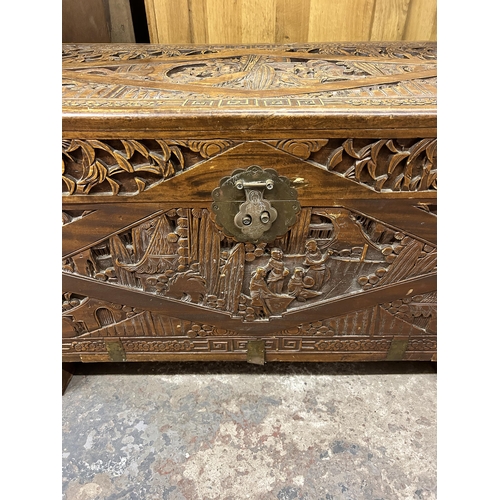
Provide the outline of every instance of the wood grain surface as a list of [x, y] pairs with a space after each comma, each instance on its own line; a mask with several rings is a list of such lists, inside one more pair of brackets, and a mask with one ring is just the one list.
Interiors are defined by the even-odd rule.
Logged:
[[228, 0], [145, 0], [151, 43], [290, 43], [316, 41], [379, 41], [402, 40], [436, 41], [437, 0]]

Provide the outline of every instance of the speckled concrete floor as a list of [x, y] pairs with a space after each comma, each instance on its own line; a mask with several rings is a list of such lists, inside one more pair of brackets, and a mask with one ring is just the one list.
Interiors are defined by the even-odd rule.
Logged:
[[239, 363], [131, 363], [115, 364], [80, 365], [63, 398], [63, 500], [207, 500], [270, 499], [347, 500], [436, 499], [436, 366], [429, 363], [388, 363], [268, 364], [263, 367]]

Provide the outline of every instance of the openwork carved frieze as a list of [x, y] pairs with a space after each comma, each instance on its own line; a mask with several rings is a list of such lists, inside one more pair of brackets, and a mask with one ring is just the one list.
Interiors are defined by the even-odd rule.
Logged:
[[325, 165], [329, 170], [339, 173], [345, 177], [367, 185], [378, 191], [421, 191], [437, 189], [437, 166], [436, 139], [406, 140], [391, 140], [365, 141], [349, 139], [331, 151]]
[[[223, 139], [171, 140], [150, 139], [132, 140], [75, 140], [63, 140], [62, 155], [62, 169], [63, 195], [136, 195], [180, 174], [186, 170], [243, 142]], [[293, 139], [261, 141], [275, 148], [355, 182], [379, 192], [437, 191], [437, 140], [433, 138], [420, 139], [384, 139], [374, 140], [352, 139]], [[428, 203], [419, 203], [417, 208], [436, 214], [437, 207]], [[67, 212], [62, 221], [67, 223], [77, 219]]]
[[181, 140], [177, 141], [156, 139], [152, 140], [80, 140], [63, 140], [62, 147], [62, 167], [63, 195], [87, 195], [92, 194], [133, 195], [148, 189], [165, 180], [173, 177], [193, 164], [219, 153], [228, 148], [232, 143], [227, 140]]

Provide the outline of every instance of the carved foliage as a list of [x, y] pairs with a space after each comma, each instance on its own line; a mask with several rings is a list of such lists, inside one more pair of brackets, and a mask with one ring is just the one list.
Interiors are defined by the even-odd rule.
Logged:
[[418, 58], [424, 60], [435, 60], [437, 57], [435, 46], [420, 42], [401, 42], [386, 42], [379, 45], [374, 45], [370, 43], [356, 42], [358, 43], [335, 43], [323, 44], [319, 46], [312, 44], [308, 46], [307, 52], [317, 52], [323, 54], [346, 56], [367, 57], [379, 58], [384, 57], [404, 59]]
[[[63, 195], [92, 195], [96, 194], [125, 195], [137, 194], [179, 173], [198, 162], [221, 153], [238, 142], [223, 139], [207, 140], [63, 140], [63, 158], [62, 165]], [[378, 191], [435, 191], [437, 187], [437, 140], [431, 138], [416, 140], [381, 139], [374, 142], [358, 139], [337, 140], [315, 139], [291, 139], [262, 141], [297, 157], [325, 166], [328, 170]], [[436, 207], [420, 203], [420, 209], [436, 214]], [[74, 219], [68, 214], [62, 216], [66, 224]]]
[[362, 145], [362, 141], [358, 140], [348, 139], [332, 151], [325, 164], [328, 170], [337, 172], [345, 177], [367, 185], [378, 191], [420, 191], [437, 189], [437, 178], [436, 139], [426, 139], [406, 141], [402, 140], [389, 140], [383, 139], [367, 144]]
[[198, 55], [217, 52], [217, 50], [206, 47], [195, 48], [191, 47], [176, 46], [148, 45], [114, 44], [106, 45], [101, 44], [97, 45], [93, 44], [89, 45], [83, 44], [63, 44], [62, 59], [64, 63], [80, 63], [101, 61], [104, 62], [130, 61], [131, 62], [144, 59], [167, 58], [185, 55]]
[[[227, 140], [191, 141], [154, 140], [75, 140], [63, 140], [62, 147], [63, 156], [62, 165], [63, 195], [109, 194], [114, 195], [127, 195], [140, 193], [162, 181], [176, 175], [187, 167], [187, 161], [196, 162], [219, 153], [228, 148], [232, 143]], [[187, 160], [184, 148], [200, 154], [201, 158]]]

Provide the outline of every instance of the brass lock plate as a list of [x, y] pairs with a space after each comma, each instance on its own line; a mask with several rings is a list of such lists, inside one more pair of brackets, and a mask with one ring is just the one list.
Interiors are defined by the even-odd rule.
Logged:
[[224, 232], [228, 236], [238, 241], [255, 243], [264, 242], [270, 242], [285, 234], [296, 221], [301, 208], [297, 198], [297, 192], [291, 185], [289, 179], [279, 175], [275, 169], [263, 169], [259, 166], [253, 165], [244, 170], [240, 169], [234, 171], [230, 177], [224, 177], [220, 182], [219, 187], [215, 188], [212, 193], [213, 202], [211, 208], [216, 223]]

